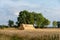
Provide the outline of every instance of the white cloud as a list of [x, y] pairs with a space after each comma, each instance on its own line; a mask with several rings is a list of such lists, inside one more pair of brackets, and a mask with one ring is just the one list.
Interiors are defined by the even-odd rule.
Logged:
[[18, 16], [19, 14], [19, 12], [16, 12], [15, 15]]

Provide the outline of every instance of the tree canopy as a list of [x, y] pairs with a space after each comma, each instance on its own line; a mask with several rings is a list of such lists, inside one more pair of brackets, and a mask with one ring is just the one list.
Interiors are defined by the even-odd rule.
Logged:
[[44, 25], [49, 25], [50, 23], [50, 21], [43, 16], [42, 13], [30, 12], [29, 12], [25, 10], [20, 12], [19, 13], [19, 17], [18, 15], [17, 22], [18, 26], [20, 26], [20, 24], [34, 24], [38, 26], [36, 27], [41, 27], [42, 25], [46, 26]]
[[14, 25], [14, 21], [10, 20], [8, 22], [8, 26], [11, 27], [15, 26]]
[[57, 21], [53, 21], [53, 27], [56, 27], [57, 25]]

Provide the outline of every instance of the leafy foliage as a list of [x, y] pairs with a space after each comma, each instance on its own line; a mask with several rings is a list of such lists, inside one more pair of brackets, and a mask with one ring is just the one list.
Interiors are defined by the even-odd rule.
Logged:
[[44, 27], [48, 27], [46, 26], [50, 24], [50, 21], [48, 19], [44, 18], [44, 20], [41, 26]]
[[49, 25], [50, 23], [50, 21], [43, 16], [42, 13], [30, 12], [29, 12], [25, 10], [20, 12], [19, 13], [19, 17], [18, 15], [17, 22], [18, 26], [20, 26], [20, 24], [33, 24], [38, 25], [36, 26], [40, 28], [43, 24], [44, 25], [43, 28], [45, 25]]
[[13, 27], [14, 23], [14, 21], [10, 20], [8, 22], [9, 27]]
[[57, 25], [57, 21], [53, 21], [53, 27], [56, 27]]

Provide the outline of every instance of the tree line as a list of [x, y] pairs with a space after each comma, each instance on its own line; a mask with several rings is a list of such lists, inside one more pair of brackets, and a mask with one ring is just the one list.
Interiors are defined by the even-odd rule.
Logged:
[[[48, 27], [48, 26], [50, 23], [49, 19], [45, 18], [42, 14], [42, 13], [30, 12], [26, 10], [22, 10], [24, 11], [20, 11], [18, 16], [17, 19], [16, 25], [15, 25], [13, 20], [8, 20], [8, 27], [13, 27], [17, 28], [22, 24], [33, 24], [35, 26], [33, 27], [40, 28]], [[53, 24], [55, 28], [56, 25], [56, 22], [54, 20]]]

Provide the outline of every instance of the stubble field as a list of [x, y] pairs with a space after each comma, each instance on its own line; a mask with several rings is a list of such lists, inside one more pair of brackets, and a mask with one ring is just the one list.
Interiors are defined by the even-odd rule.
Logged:
[[48, 28], [44, 29], [40, 29], [30, 30], [24, 30], [12, 29], [0, 29], [0, 40], [60, 40], [59, 37], [60, 39], [60, 29], [58, 28]]

